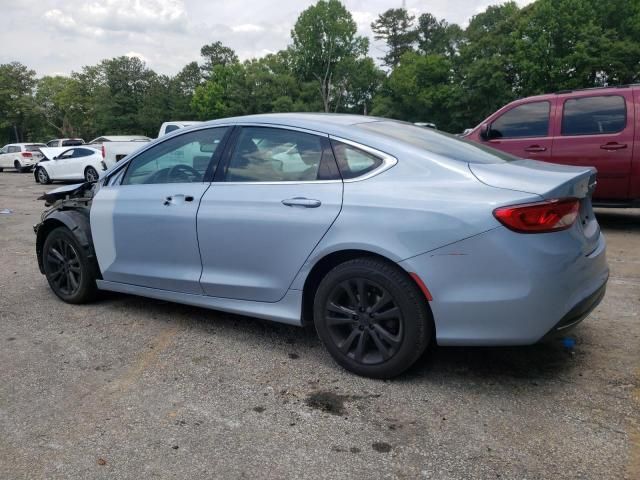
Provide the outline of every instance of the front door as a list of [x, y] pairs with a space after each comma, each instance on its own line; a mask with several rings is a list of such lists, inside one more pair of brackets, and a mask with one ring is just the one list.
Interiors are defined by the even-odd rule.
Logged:
[[487, 132], [488, 136], [487, 144], [492, 147], [512, 154], [518, 157], [544, 161], [550, 160], [551, 156], [553, 139], [550, 127], [550, 118], [554, 103], [545, 100], [520, 104], [503, 113], [492, 121]]
[[598, 170], [597, 185], [593, 198], [611, 200], [628, 198], [634, 135], [634, 108], [632, 92], [628, 89], [614, 95], [596, 95], [592, 92], [566, 98], [558, 108], [563, 113], [557, 116], [556, 135], [554, 139], [552, 161], [561, 164], [585, 166], [593, 166]]
[[111, 182], [114, 177], [106, 179], [107, 184], [99, 189], [91, 207], [91, 228], [97, 256], [104, 280], [183, 293], [202, 294], [199, 282], [202, 268], [199, 251], [196, 224], [196, 217], [202, 196], [210, 186], [213, 165], [217, 160], [216, 152], [228, 129], [224, 127], [194, 130], [159, 143], [132, 158], [120, 180]]
[[342, 182], [326, 135], [287, 129], [245, 126], [240, 128], [233, 150], [226, 154], [225, 168], [203, 197], [198, 215], [198, 234], [203, 266], [201, 285], [206, 295], [264, 302], [275, 302], [283, 298], [300, 268], [337, 217], [342, 205]]

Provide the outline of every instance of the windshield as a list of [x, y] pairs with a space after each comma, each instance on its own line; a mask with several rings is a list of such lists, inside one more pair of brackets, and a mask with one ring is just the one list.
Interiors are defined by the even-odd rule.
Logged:
[[426, 151], [447, 157], [458, 161], [470, 163], [499, 163], [517, 160], [517, 158], [509, 154], [445, 133], [407, 123], [396, 121], [377, 121], [357, 124], [357, 127], [374, 132], [379, 135], [394, 139], [411, 145]]

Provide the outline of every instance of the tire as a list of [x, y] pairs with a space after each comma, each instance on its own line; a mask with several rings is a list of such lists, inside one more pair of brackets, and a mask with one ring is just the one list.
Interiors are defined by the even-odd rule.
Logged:
[[15, 170], [19, 173], [22, 173], [22, 167], [18, 160], [14, 161], [14, 166]]
[[4, 168], [0, 168], [0, 172], [3, 172]]
[[50, 184], [51, 180], [48, 174], [44, 168], [41, 167], [36, 169], [36, 176], [38, 183], [43, 184]]
[[67, 303], [76, 304], [87, 303], [94, 299], [97, 293], [96, 278], [96, 265], [87, 256], [84, 250], [70, 231], [65, 227], [57, 227], [50, 232], [45, 240], [42, 253], [43, 264], [46, 278], [51, 288], [58, 297]]
[[375, 378], [390, 378], [399, 375], [412, 366], [428, 347], [433, 331], [433, 319], [423, 294], [406, 272], [392, 263], [377, 258], [363, 257], [345, 262], [333, 268], [321, 281], [314, 299], [314, 323], [319, 337], [335, 361], [344, 368], [358, 375]]
[[99, 178], [99, 175], [95, 168], [91, 167], [86, 167], [84, 176], [86, 182], [93, 183], [97, 182]]

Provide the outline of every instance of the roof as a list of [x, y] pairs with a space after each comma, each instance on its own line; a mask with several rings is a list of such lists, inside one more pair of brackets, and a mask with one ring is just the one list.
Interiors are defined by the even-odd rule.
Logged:
[[213, 125], [225, 123], [252, 123], [274, 125], [288, 126], [308, 129], [335, 135], [339, 135], [344, 129], [357, 124], [378, 121], [390, 121], [390, 119], [360, 115], [346, 114], [318, 113], [272, 113], [270, 114], [260, 114], [220, 119], [206, 122], [206, 125]]
[[122, 141], [143, 140], [149, 140], [150, 138], [146, 136], [142, 135], [106, 135], [97, 137], [88, 143], [92, 143], [100, 141]]

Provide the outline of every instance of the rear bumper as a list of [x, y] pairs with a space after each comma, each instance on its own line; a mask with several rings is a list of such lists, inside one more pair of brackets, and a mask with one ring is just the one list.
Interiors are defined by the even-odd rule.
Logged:
[[543, 339], [545, 339], [563, 335], [575, 327], [591, 313], [600, 303], [605, 296], [607, 283], [606, 281], [600, 288], [577, 304], [547, 333]]
[[488, 232], [404, 261], [399, 264], [409, 272], [416, 272], [426, 284], [433, 297], [430, 303], [434, 318], [438, 343], [442, 345], [476, 345], [480, 346], [503, 345], [526, 345], [535, 343], [564, 325], [566, 329], [584, 319], [602, 299], [609, 272], [606, 260], [606, 241], [600, 233], [596, 247], [585, 253], [577, 236], [570, 230], [548, 234], [524, 235], [499, 227]]

